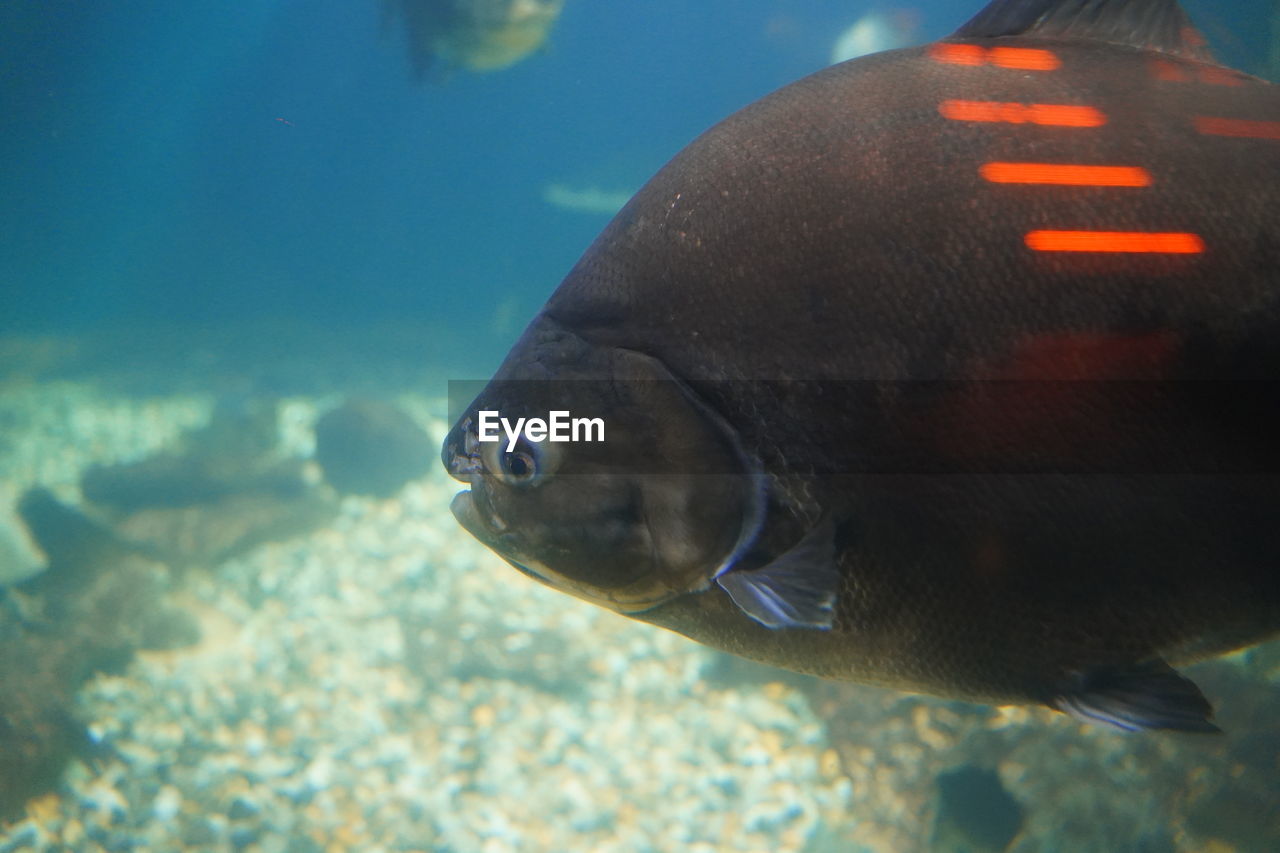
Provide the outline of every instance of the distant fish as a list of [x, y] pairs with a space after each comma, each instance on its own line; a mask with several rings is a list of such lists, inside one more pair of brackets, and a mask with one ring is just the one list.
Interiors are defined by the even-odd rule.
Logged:
[[422, 77], [436, 63], [477, 72], [501, 70], [515, 64], [543, 46], [563, 7], [563, 0], [383, 0], [384, 16], [399, 20], [407, 35], [410, 57], [415, 73]]
[[834, 64], [877, 52], [905, 47], [913, 42], [916, 28], [916, 15], [900, 10], [895, 12], [875, 11], [865, 14], [841, 33], [832, 48], [830, 62]]
[[[993, 703], [1040, 703], [1111, 728], [1212, 731], [1211, 708], [1196, 686], [1170, 667], [1276, 636], [1280, 623], [1280, 88], [1214, 63], [1174, 0], [996, 0], [948, 40], [835, 65], [755, 102], [694, 141], [641, 189], [582, 257], [445, 439], [443, 462], [467, 486], [451, 506], [461, 524], [523, 572], [561, 590], [740, 655], [810, 673]], [[514, 423], [563, 411], [604, 421], [604, 442], [551, 443], [531, 431], [513, 445], [482, 442], [482, 420], [490, 410]]]

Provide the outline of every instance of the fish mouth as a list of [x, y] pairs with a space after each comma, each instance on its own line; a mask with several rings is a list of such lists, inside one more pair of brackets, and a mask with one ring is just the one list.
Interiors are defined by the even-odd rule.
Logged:
[[642, 592], [604, 592], [581, 582], [571, 580], [538, 563], [541, 571], [513, 555], [519, 551], [511, 546], [511, 537], [503, 520], [487, 510], [483, 496], [474, 490], [464, 490], [457, 493], [451, 501], [450, 510], [459, 524], [478, 540], [502, 557], [506, 562], [528, 577], [556, 589], [584, 600], [624, 614], [633, 614], [646, 611], [674, 597], [677, 592], [666, 588], [655, 592], [647, 589]]
[[483, 492], [483, 465], [478, 438], [471, 426], [472, 420], [468, 417], [459, 422], [442, 449], [442, 460], [450, 476], [459, 481], [468, 484], [471, 488], [457, 492], [450, 503], [450, 511], [461, 526], [476, 539], [500, 555], [510, 564], [529, 577], [544, 583], [550, 583], [546, 577], [513, 558], [507, 540], [508, 525], [485, 498]]
[[501, 536], [507, 529], [508, 525], [487, 507], [481, 507], [474, 488], [458, 492], [451, 501], [450, 510], [461, 526], [478, 539], [491, 547], [497, 547]]
[[490, 512], [486, 513], [479, 505], [473, 490], [464, 490], [457, 493], [451, 501], [450, 510], [459, 524], [478, 540], [492, 549], [511, 565], [529, 577], [544, 583], [551, 583], [547, 577], [512, 557], [509, 549], [503, 547], [503, 534], [507, 526], [503, 520]]
[[603, 591], [581, 581], [568, 578], [535, 558], [531, 560], [525, 555], [517, 532], [493, 507], [478, 439], [468, 416], [457, 424], [442, 448], [442, 461], [451, 477], [471, 487], [455, 493], [450, 505], [450, 511], [461, 527], [527, 577], [576, 597], [624, 614], [644, 612], [672, 598], [678, 591], [664, 587], [657, 590], [650, 589], [647, 583], [637, 585], [645, 588]]
[[484, 473], [478, 438], [469, 417], [459, 422], [442, 448], [442, 460], [450, 476], [472, 487], [456, 494], [451, 503], [450, 509], [455, 518], [468, 532], [487, 545], [494, 546], [498, 537], [507, 530], [508, 525], [480, 495]]
[[483, 463], [480, 452], [480, 444], [477, 433], [472, 426], [472, 418], [468, 416], [457, 423], [447, 438], [442, 449], [442, 461], [450, 476], [459, 481], [473, 486], [483, 471]]

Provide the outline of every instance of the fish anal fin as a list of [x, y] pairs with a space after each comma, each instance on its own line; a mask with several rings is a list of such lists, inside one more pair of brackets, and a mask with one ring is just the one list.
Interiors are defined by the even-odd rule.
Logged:
[[1051, 706], [1083, 722], [1127, 732], [1146, 730], [1167, 730], [1200, 733], [1216, 733], [1221, 731], [1211, 720], [1213, 708], [1194, 682], [1180, 674], [1162, 660], [1155, 659], [1129, 666], [1103, 668], [1078, 675], [1049, 702]]

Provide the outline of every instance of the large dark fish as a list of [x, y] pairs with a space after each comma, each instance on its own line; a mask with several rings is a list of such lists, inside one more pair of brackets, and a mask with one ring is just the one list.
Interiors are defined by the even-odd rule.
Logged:
[[[1171, 666], [1261, 641], [1280, 630], [1280, 180], [1280, 91], [1263, 81], [1216, 64], [1173, 0], [997, 0], [951, 37], [935, 44], [865, 57], [821, 71], [756, 102], [692, 142], [630, 201], [577, 264], [446, 439], [443, 461], [469, 487], [452, 504], [461, 525], [525, 572], [557, 588], [733, 653], [804, 672], [995, 703], [1041, 703], [1111, 727], [1214, 730], [1209, 702]], [[481, 411], [538, 418], [555, 409], [606, 422], [604, 443], [480, 442]]]

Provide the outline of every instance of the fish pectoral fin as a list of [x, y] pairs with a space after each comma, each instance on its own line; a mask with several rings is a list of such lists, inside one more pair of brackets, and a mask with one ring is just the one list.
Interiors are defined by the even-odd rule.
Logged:
[[1052, 699], [1051, 706], [1083, 722], [1128, 732], [1143, 730], [1169, 730], [1204, 733], [1221, 732], [1211, 721], [1213, 708], [1194, 682], [1180, 674], [1162, 660], [1155, 659], [1126, 667], [1109, 667], [1076, 676], [1069, 688]]
[[770, 628], [799, 627], [826, 629], [832, 628], [836, 595], [841, 580], [835, 559], [834, 526], [829, 519], [818, 524], [793, 547], [765, 566], [750, 570], [730, 570], [715, 579], [742, 611], [759, 623]]

